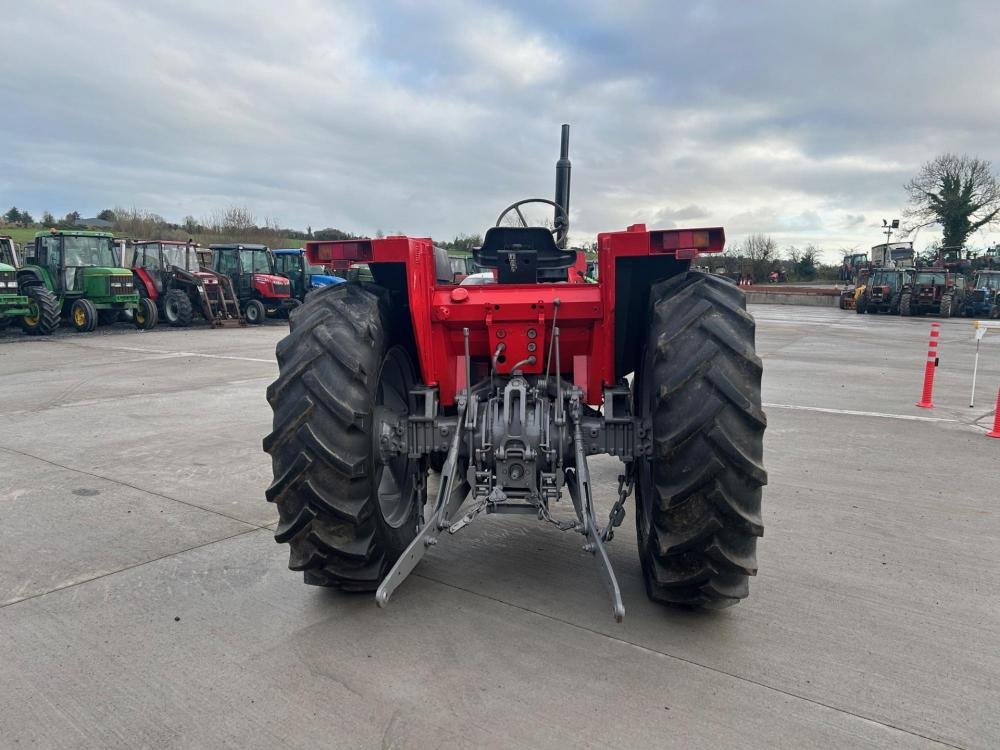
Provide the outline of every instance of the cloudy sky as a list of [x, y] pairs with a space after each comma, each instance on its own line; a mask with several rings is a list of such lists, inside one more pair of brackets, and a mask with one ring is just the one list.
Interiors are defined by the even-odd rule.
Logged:
[[[841, 248], [875, 244], [882, 218], [899, 217], [905, 204], [901, 186], [925, 160], [945, 151], [974, 154], [1000, 163], [999, 2], [642, 2], [638, 0], [554, 2], [338, 2], [319, 0], [214, 2], [197, 0], [4, 2], [4, 54], [0, 56], [0, 205], [90, 215], [110, 205], [136, 205], [177, 221], [239, 204], [288, 226], [449, 236], [482, 231], [506, 203], [530, 195], [551, 196], [560, 122], [572, 123], [572, 221], [575, 240], [640, 221], [661, 227], [724, 225], [731, 244], [751, 232], [768, 232], [782, 245], [815, 243], [832, 259]], [[924, 229], [918, 248], [935, 237]]]

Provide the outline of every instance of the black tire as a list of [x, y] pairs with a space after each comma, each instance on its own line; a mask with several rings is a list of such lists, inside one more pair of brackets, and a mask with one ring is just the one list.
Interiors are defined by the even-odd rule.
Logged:
[[74, 301], [71, 307], [70, 314], [70, 319], [75, 328], [78, 332], [91, 332], [95, 330], [99, 323], [99, 317], [97, 308], [90, 300], [83, 298]]
[[158, 311], [155, 303], [147, 297], [141, 297], [138, 304], [138, 308], [133, 312], [133, 322], [137, 329], [144, 330], [149, 330], [155, 327], [158, 322]]
[[0, 315], [0, 330], [5, 330], [13, 322], [13, 318], [8, 316]]
[[856, 301], [856, 314], [863, 314], [867, 313], [868, 308], [863, 295]]
[[911, 295], [907, 291], [901, 294], [899, 306], [899, 314], [902, 316], [911, 316], [912, 312], [911, 307]]
[[939, 309], [939, 317], [944, 318], [950, 318], [952, 314], [952, 296], [947, 294], [942, 296]]
[[992, 305], [989, 315], [990, 319], [995, 319], [1000, 318], [1000, 303]]
[[638, 414], [652, 420], [653, 455], [637, 461], [636, 520], [641, 562], [649, 598], [663, 603], [713, 609], [732, 605], [749, 594], [748, 577], [757, 573], [756, 540], [762, 535], [761, 488], [768, 480], [761, 461], [766, 417], [761, 407], [761, 362], [755, 352], [755, 321], [746, 311], [743, 291], [701, 272], [687, 272], [653, 286], [650, 297], [649, 334], [636, 384]]
[[28, 297], [28, 304], [35, 314], [30, 314], [21, 318], [21, 326], [23, 331], [30, 335], [48, 335], [54, 332], [60, 325], [61, 306], [57, 297], [43, 285], [33, 285], [23, 289], [23, 294]]
[[193, 317], [193, 307], [189, 297], [184, 291], [177, 289], [171, 289], [165, 294], [163, 302], [163, 317], [168, 324], [174, 327], [185, 327], [190, 325]]
[[253, 298], [247, 302], [244, 308], [245, 317], [247, 322], [252, 325], [257, 325], [262, 324], [266, 316], [266, 310], [262, 302]]
[[[293, 314], [290, 333], [276, 347], [280, 375], [268, 389], [267, 398], [273, 410], [273, 430], [263, 441], [264, 450], [271, 455], [274, 480], [266, 492], [267, 501], [276, 503], [280, 520], [275, 532], [276, 542], [290, 544], [289, 569], [303, 571], [305, 583], [358, 591], [373, 591], [416, 534], [419, 508], [426, 501], [426, 490], [416, 492], [418, 475], [427, 471], [420, 461], [403, 458], [394, 471], [383, 465], [374, 446], [376, 404], [389, 369], [413, 383], [413, 367], [404, 349], [392, 345], [387, 308], [376, 294], [356, 285], [340, 285], [313, 296]], [[387, 473], [401, 478], [396, 506], [386, 513], [378, 494]]]

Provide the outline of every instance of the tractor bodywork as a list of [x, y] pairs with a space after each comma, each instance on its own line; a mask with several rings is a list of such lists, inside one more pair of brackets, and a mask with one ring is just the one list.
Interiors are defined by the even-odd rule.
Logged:
[[653, 281], [681, 273], [699, 253], [721, 252], [725, 242], [722, 228], [686, 230], [649, 230], [643, 225], [632, 225], [624, 231], [598, 234], [600, 284], [568, 283], [563, 269], [560, 283], [538, 284], [531, 262], [540, 248], [532, 243], [549, 235], [546, 230], [516, 240], [518, 250], [505, 253], [513, 228], [497, 227], [489, 230], [482, 249], [493, 258], [493, 241], [512, 280], [494, 285], [458, 286], [436, 282], [432, 240], [425, 238], [393, 237], [382, 239], [307, 242], [306, 251], [311, 264], [364, 263], [371, 270], [375, 283], [389, 292], [401, 310], [409, 310], [413, 355], [423, 382], [436, 387], [438, 403], [453, 408], [458, 392], [466, 387], [464, 367], [467, 331], [473, 383], [488, 375], [495, 351], [502, 349], [493, 366], [496, 376], [508, 376], [516, 369], [524, 375], [539, 376], [546, 370], [546, 354], [553, 345], [552, 320], [556, 315], [560, 337], [560, 358], [551, 365], [582, 390], [583, 404], [602, 404], [605, 390], [635, 370], [645, 319], [644, 305]]
[[214, 255], [211, 270], [229, 277], [248, 323], [261, 324], [267, 315], [286, 313], [298, 304], [292, 297], [289, 279], [276, 273], [274, 255], [267, 246], [256, 244], [214, 244], [209, 247]]
[[[568, 126], [564, 126], [554, 201], [535, 198], [508, 206], [474, 252], [475, 263], [496, 276], [491, 284], [455, 285], [448, 257], [427, 238], [394, 237], [306, 243], [308, 262], [340, 269], [362, 266], [373, 281], [345, 283], [316, 291], [291, 316], [290, 335], [278, 344], [279, 377], [267, 390], [275, 421], [263, 447], [272, 457], [274, 480], [266, 495], [280, 510], [275, 539], [291, 544], [290, 568], [303, 571], [306, 583], [372, 592], [382, 606], [426, 552], [484, 514], [526, 514], [581, 536], [609, 591], [613, 615], [620, 621], [625, 605], [605, 547], [625, 517], [625, 504], [634, 489], [640, 558], [649, 598], [666, 603], [717, 608], [746, 597], [748, 577], [756, 573], [755, 541], [762, 533], [760, 513], [764, 417], [760, 402], [761, 363], [754, 352], [754, 325], [740, 288], [721, 278], [689, 270], [698, 254], [721, 252], [725, 240], [722, 228], [651, 230], [641, 224], [598, 235], [599, 284], [587, 281], [585, 253], [567, 248], [569, 185]], [[587, 457], [609, 453], [624, 462], [616, 499], [604, 523], [598, 523]], [[536, 201], [554, 207], [554, 229], [527, 225], [518, 206]], [[428, 465], [440, 471], [435, 498], [428, 503]], [[516, 211], [522, 226], [505, 226], [503, 220]]]
[[18, 286], [16, 271], [20, 263], [14, 243], [10, 237], [0, 236], [0, 328], [5, 328], [16, 318], [26, 315], [29, 311], [27, 297], [20, 293]]
[[915, 269], [876, 268], [866, 283], [862, 293], [857, 302], [856, 308], [858, 313], [871, 313], [882, 312], [894, 314], [899, 314], [901, 296], [905, 286], [912, 283], [915, 273]]
[[173, 326], [190, 326], [193, 311], [197, 310], [212, 327], [236, 326], [245, 324], [229, 277], [201, 267], [198, 245], [191, 242], [165, 241], [140, 241], [129, 244], [127, 252], [139, 295], [155, 302], [161, 319]]
[[921, 268], [914, 273], [913, 280], [903, 286], [900, 302], [900, 314], [904, 316], [931, 313], [947, 318], [959, 311], [964, 304], [965, 292], [964, 277], [940, 268]]
[[[156, 322], [156, 311], [141, 301], [135, 289], [131, 270], [119, 267], [113, 243], [114, 239], [111, 233], [71, 230], [52, 230], [37, 233], [27, 252], [27, 263], [16, 272], [20, 288], [29, 299], [30, 312], [22, 318], [22, 325], [29, 333], [49, 333], [57, 326], [59, 315], [68, 316], [78, 331], [91, 331], [100, 324], [111, 324], [123, 313], [133, 313], [137, 328], [152, 328]], [[44, 289], [55, 300], [56, 308], [52, 310], [48, 300], [39, 297], [38, 291]]]
[[344, 282], [342, 278], [328, 274], [323, 266], [310, 264], [306, 257], [304, 250], [297, 248], [277, 249], [273, 251], [275, 258], [275, 272], [279, 275], [286, 277], [289, 281], [291, 289], [291, 297], [301, 303], [310, 291], [332, 284]]

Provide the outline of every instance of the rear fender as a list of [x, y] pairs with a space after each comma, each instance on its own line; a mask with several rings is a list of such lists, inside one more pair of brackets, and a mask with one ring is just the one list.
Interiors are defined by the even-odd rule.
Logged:
[[55, 289], [51, 275], [47, 268], [36, 266], [26, 266], [17, 270], [17, 279], [21, 288], [28, 286], [40, 284], [46, 286], [51, 292]]

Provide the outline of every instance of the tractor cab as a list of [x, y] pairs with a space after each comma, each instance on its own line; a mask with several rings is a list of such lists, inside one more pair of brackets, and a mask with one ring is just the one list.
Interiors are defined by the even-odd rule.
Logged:
[[[157, 293], [162, 294], [173, 278], [176, 270], [190, 274], [199, 274], [200, 266], [196, 244], [172, 241], [142, 241], [131, 244], [131, 269], [143, 282], [147, 290], [154, 289]], [[151, 292], [148, 296], [155, 296]]]
[[235, 244], [214, 244], [210, 246], [214, 254], [213, 270], [229, 277], [233, 284], [237, 298], [245, 313], [247, 322], [253, 324], [261, 323], [268, 314], [286, 314], [300, 303], [291, 297], [291, 288], [289, 279], [277, 273], [274, 253], [265, 245], [239, 243]]
[[127, 289], [127, 293], [133, 293], [130, 274], [118, 266], [112, 235], [107, 233], [55, 231], [36, 235], [34, 247], [34, 263], [49, 275], [54, 291], [66, 297], [105, 296]]
[[274, 249], [275, 267], [275, 272], [289, 280], [292, 298], [303, 302], [307, 293], [313, 289], [337, 283], [342, 283], [345, 279], [327, 273], [325, 266], [310, 264], [301, 248]]

